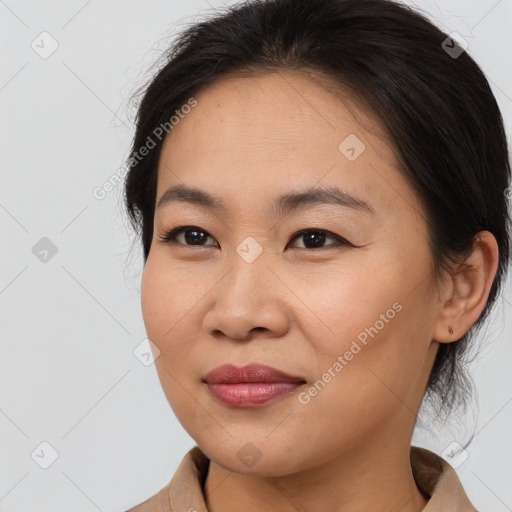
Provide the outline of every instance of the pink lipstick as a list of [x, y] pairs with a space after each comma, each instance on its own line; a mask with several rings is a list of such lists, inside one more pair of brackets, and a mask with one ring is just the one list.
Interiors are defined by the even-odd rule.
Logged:
[[272, 400], [292, 393], [306, 382], [303, 378], [291, 375], [271, 367], [257, 364], [253, 364], [240, 368], [230, 364], [217, 367], [205, 375], [203, 379], [213, 396], [226, 405], [245, 408], [261, 406]]

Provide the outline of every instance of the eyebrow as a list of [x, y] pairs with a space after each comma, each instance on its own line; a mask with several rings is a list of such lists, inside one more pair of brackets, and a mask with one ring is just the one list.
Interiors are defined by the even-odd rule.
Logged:
[[[303, 210], [313, 206], [328, 204], [359, 210], [366, 213], [375, 214], [374, 208], [363, 200], [352, 195], [336, 186], [318, 188], [309, 188], [303, 191], [287, 193], [277, 197], [270, 206], [275, 215], [286, 215], [293, 211]], [[219, 197], [202, 190], [184, 185], [176, 185], [167, 189], [157, 202], [156, 209], [173, 202], [184, 202], [196, 205], [215, 212], [224, 216], [228, 215], [228, 209], [223, 200]]]

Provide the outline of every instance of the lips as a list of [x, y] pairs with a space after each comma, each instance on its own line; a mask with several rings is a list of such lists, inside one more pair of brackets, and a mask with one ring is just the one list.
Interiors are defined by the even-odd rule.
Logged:
[[207, 384], [226, 384], [249, 383], [305, 383], [306, 381], [300, 377], [294, 376], [268, 366], [262, 365], [249, 365], [241, 368], [228, 364], [215, 368], [206, 374], [203, 379]]
[[203, 379], [213, 397], [225, 405], [237, 408], [246, 408], [259, 407], [294, 393], [299, 388], [307, 382], [300, 377], [294, 376], [268, 366], [260, 365], [249, 365], [241, 368], [231, 365], [222, 365], [207, 373]]

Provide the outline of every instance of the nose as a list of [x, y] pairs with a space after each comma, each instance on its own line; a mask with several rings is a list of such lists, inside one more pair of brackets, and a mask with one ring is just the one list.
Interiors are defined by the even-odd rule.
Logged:
[[287, 288], [276, 275], [276, 271], [268, 267], [263, 254], [250, 264], [237, 255], [232, 260], [230, 268], [218, 284], [211, 292], [212, 302], [204, 318], [204, 328], [210, 336], [218, 339], [225, 338], [243, 341], [247, 340], [259, 333], [257, 337], [280, 337], [288, 330], [289, 318], [285, 300]]

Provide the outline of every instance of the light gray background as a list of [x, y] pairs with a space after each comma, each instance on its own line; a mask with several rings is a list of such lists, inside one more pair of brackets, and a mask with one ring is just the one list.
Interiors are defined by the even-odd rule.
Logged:
[[[144, 2], [82, 1], [57, 2], [0, 0], [1, 64], [0, 68], [1, 148], [0, 226], [2, 239], [0, 285], [1, 336], [0, 381], [0, 511], [123, 511], [148, 498], [169, 482], [185, 453], [195, 444], [175, 418], [160, 387], [154, 365], [145, 366], [132, 353], [145, 338], [139, 295], [142, 264], [139, 245], [130, 253], [133, 237], [122, 209], [120, 184], [102, 200], [94, 199], [92, 191], [121, 169], [132, 137], [134, 110], [127, 101], [167, 44], [164, 36], [172, 36], [189, 20], [201, 18], [223, 4], [217, 0], [153, 0]], [[441, 453], [452, 442], [463, 442], [473, 429], [478, 433], [464, 461], [453, 459], [470, 499], [480, 511], [504, 512], [512, 510], [512, 343], [512, 295], [509, 281], [505, 297], [499, 301], [487, 333], [484, 351], [473, 368], [478, 390], [478, 409], [459, 426], [452, 423], [435, 437], [418, 428], [413, 441]], [[512, 0], [417, 1], [446, 32], [458, 31], [470, 44], [468, 50], [488, 76], [511, 133], [512, 111]], [[45, 30], [59, 43], [56, 51], [44, 60], [30, 45]], [[43, 237], [48, 237], [58, 250], [46, 263], [37, 259], [31, 249]], [[59, 454], [48, 470], [39, 467], [52, 453], [41, 443], [46, 440]]]

